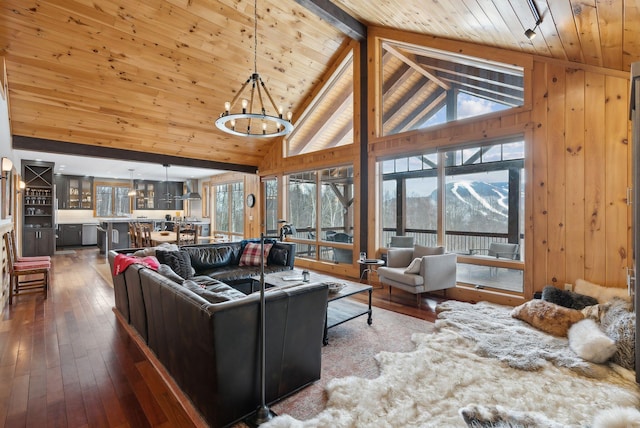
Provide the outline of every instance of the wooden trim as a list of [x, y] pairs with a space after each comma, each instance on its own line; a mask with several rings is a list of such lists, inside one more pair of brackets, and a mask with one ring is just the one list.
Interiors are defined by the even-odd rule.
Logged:
[[126, 322], [118, 310], [114, 307], [112, 309], [119, 323], [151, 364], [157, 372], [164, 383], [183, 409], [193, 424], [197, 428], [206, 428], [209, 426], [191, 401], [180, 388], [161, 362], [157, 358], [137, 332]]

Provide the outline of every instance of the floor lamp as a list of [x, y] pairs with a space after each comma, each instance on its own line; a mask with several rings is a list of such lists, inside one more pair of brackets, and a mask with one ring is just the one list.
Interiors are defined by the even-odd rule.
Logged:
[[245, 422], [252, 427], [256, 427], [271, 420], [275, 415], [266, 404], [266, 319], [265, 315], [266, 309], [265, 296], [264, 267], [265, 262], [264, 257], [264, 233], [261, 233], [260, 241], [261, 247], [260, 289], [260, 345], [259, 343], [260, 377], [261, 399], [259, 407], [249, 417]]

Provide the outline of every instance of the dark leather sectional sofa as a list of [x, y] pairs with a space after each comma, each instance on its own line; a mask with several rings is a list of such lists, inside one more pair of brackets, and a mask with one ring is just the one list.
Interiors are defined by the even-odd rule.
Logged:
[[[116, 307], [123, 317], [140, 335], [181, 389], [187, 395], [209, 425], [215, 427], [229, 426], [251, 414], [260, 405], [259, 354], [259, 292], [244, 294], [224, 283], [210, 279], [216, 277], [251, 292], [250, 276], [256, 274], [256, 268], [232, 271], [230, 263], [223, 264], [224, 259], [232, 262], [238, 243], [226, 244], [213, 244], [182, 247], [198, 268], [191, 279], [183, 282], [171, 275], [162, 274], [138, 264], [130, 265], [123, 273], [113, 276]], [[283, 289], [270, 289], [265, 293], [266, 311], [266, 401], [272, 404], [320, 378], [321, 349], [328, 291], [326, 284], [307, 284]], [[187, 286], [199, 281], [212, 294], [225, 295], [225, 301], [213, 303], [201, 294], [201, 288]], [[109, 261], [113, 272], [114, 260], [118, 253], [133, 253], [129, 250], [109, 251]], [[296, 248], [292, 244], [276, 243], [293, 257]], [[293, 267], [293, 260], [288, 258], [286, 269]], [[271, 269], [279, 269], [285, 265], [272, 264]]]

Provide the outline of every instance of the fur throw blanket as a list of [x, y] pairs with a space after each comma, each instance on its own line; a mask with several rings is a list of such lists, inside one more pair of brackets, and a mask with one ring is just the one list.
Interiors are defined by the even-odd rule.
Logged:
[[482, 356], [496, 358], [511, 367], [529, 371], [539, 370], [549, 363], [562, 367], [566, 367], [582, 375], [595, 378], [602, 378], [609, 372], [607, 365], [591, 363], [577, 356], [569, 347], [568, 338], [553, 336], [535, 328], [526, 323], [511, 316], [512, 308], [487, 302], [473, 304], [450, 300], [437, 306], [438, 318], [436, 322], [436, 328], [441, 331], [451, 330], [474, 342], [475, 352]]

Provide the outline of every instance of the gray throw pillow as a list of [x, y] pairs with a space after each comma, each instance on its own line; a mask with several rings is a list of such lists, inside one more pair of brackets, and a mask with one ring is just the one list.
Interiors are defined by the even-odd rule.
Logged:
[[286, 266], [288, 257], [288, 250], [284, 248], [272, 247], [269, 253], [267, 261], [267, 265], [279, 265]]
[[161, 264], [167, 264], [176, 274], [185, 279], [189, 279], [193, 277], [194, 271], [191, 264], [191, 260], [189, 254], [185, 251], [179, 250], [181, 251], [157, 251], [156, 256]]
[[190, 280], [186, 280], [182, 283], [183, 287], [184, 287], [198, 295], [204, 299], [211, 303], [219, 303], [228, 301], [233, 299], [228, 296], [222, 293], [213, 292], [206, 289], [201, 286], [194, 281]]
[[168, 279], [173, 281], [179, 284], [183, 283], [184, 279], [172, 270], [171, 267], [165, 264], [160, 264], [158, 268], [157, 272], [162, 275]]
[[414, 255], [413, 253], [414, 258], [420, 258], [424, 256], [441, 255], [445, 253], [445, 250], [443, 246], [433, 247], [423, 246], [419, 245], [415, 245], [414, 248]]

